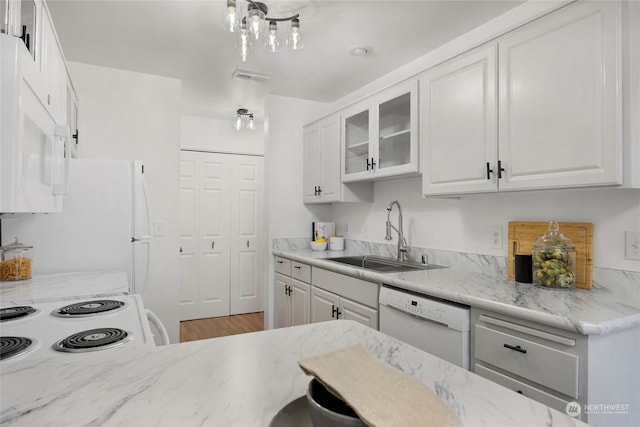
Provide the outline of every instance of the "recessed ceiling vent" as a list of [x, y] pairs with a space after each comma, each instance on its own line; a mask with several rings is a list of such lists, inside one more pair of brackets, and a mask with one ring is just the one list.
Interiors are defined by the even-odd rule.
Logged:
[[237, 69], [232, 73], [232, 77], [241, 80], [249, 80], [258, 82], [263, 83], [268, 81], [272, 78], [270, 76], [250, 71]]

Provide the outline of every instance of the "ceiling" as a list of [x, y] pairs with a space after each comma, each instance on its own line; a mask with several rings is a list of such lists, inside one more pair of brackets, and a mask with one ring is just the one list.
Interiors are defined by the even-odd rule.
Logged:
[[[242, 64], [236, 59], [233, 49], [233, 34], [224, 31], [221, 23], [226, 0], [49, 0], [48, 4], [67, 60], [182, 79], [182, 114], [229, 119], [237, 108], [244, 107], [256, 112], [258, 121], [262, 115], [264, 95], [271, 94], [328, 102], [333, 102], [385, 74], [518, 5], [522, 1], [510, 0], [487, 1], [431, 0], [396, 1], [370, 0], [349, 1], [319, 0], [298, 1], [266, 0], [270, 17], [285, 17], [299, 12], [304, 49], [292, 52], [284, 44], [280, 52], [268, 53], [258, 45], [254, 61]], [[231, 75], [236, 68], [267, 75], [272, 78], [266, 83], [235, 79]], [[355, 46], [367, 46], [371, 53], [357, 58], [348, 53]], [[247, 0], [237, 0], [238, 6], [246, 10]], [[284, 34], [289, 27], [283, 23], [278, 27]]]

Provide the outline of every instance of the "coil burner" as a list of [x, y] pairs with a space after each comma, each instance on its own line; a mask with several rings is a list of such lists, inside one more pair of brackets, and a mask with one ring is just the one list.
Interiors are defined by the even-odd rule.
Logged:
[[121, 309], [126, 305], [125, 302], [116, 300], [94, 300], [92, 301], [87, 301], [71, 304], [63, 307], [53, 312], [54, 315], [62, 317], [83, 317], [110, 312]]
[[13, 307], [8, 307], [0, 309], [0, 322], [22, 318], [36, 312], [36, 309], [30, 306], [17, 306]]
[[65, 352], [88, 352], [117, 347], [133, 339], [129, 333], [119, 328], [99, 328], [84, 331], [74, 334], [57, 342], [53, 347], [55, 350]]
[[31, 339], [23, 337], [8, 336], [6, 337], [0, 337], [0, 360], [5, 360], [25, 353], [31, 349], [36, 343]]

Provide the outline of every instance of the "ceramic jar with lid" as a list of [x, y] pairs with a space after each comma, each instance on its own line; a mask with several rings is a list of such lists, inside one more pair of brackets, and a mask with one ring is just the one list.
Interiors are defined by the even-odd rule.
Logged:
[[32, 278], [32, 270], [33, 246], [26, 245], [20, 242], [17, 237], [13, 243], [0, 247], [1, 254], [0, 269], [0, 281], [12, 281], [30, 279]]
[[539, 287], [551, 289], [574, 289], [576, 280], [575, 272], [576, 260], [576, 254], [575, 245], [567, 238], [559, 232], [559, 225], [554, 221], [550, 221], [548, 228], [548, 232], [539, 238], [533, 245], [532, 255], [533, 259], [532, 268], [533, 283]]

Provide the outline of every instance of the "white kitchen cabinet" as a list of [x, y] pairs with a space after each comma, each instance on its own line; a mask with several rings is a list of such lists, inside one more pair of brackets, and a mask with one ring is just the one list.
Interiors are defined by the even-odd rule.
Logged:
[[606, 425], [628, 425], [633, 416], [633, 408], [618, 417], [609, 416], [605, 413], [584, 411], [587, 405], [614, 402], [622, 405], [631, 403], [637, 395], [636, 384], [625, 379], [632, 372], [637, 372], [637, 350], [640, 346], [640, 335], [635, 328], [611, 334], [587, 336], [488, 311], [472, 308], [472, 370], [477, 374], [562, 412], [566, 410], [568, 402], [577, 402], [583, 410], [578, 416], [581, 420], [597, 426], [605, 421]]
[[262, 157], [181, 151], [180, 195], [181, 223], [179, 238], [180, 246], [181, 291], [180, 303], [182, 320], [261, 311], [263, 233], [262, 228], [263, 191], [262, 176], [263, 161]]
[[340, 146], [339, 135], [339, 115], [335, 114], [304, 127], [303, 135], [303, 165], [304, 169], [303, 182], [303, 203], [322, 203], [340, 201], [340, 178], [339, 167], [340, 163], [339, 150]]
[[379, 285], [323, 269], [312, 268], [311, 307], [311, 323], [316, 322], [341, 319], [354, 320], [366, 325], [374, 329], [378, 329], [378, 299]]
[[79, 101], [71, 80], [67, 73], [66, 88], [66, 122], [71, 136], [70, 149], [72, 157], [78, 157], [79, 143], [78, 117], [79, 107]]
[[56, 123], [61, 125], [67, 124], [66, 115], [67, 103], [66, 92], [66, 71], [64, 58], [60, 47], [59, 46], [55, 30], [49, 13], [43, 13], [41, 19], [41, 29], [40, 33], [41, 37], [40, 47], [41, 61], [41, 70], [45, 80], [45, 93], [42, 94], [42, 100], [44, 104], [49, 111]]
[[496, 162], [497, 146], [497, 104], [496, 100], [497, 56], [495, 44], [471, 52], [434, 68], [420, 78], [421, 126], [421, 155], [423, 194], [440, 194], [496, 191], [496, 181], [487, 177], [487, 168]]
[[374, 309], [314, 286], [311, 290], [311, 322], [313, 323], [330, 320], [336, 320], [343, 319], [356, 321], [374, 329], [378, 329], [378, 312]]
[[347, 185], [341, 184], [340, 165], [340, 115], [336, 113], [305, 126], [303, 132], [303, 202], [307, 204], [339, 202], [361, 202], [372, 201], [372, 187], [360, 184]]
[[275, 257], [274, 305], [275, 315], [275, 320], [274, 324], [276, 328], [308, 324], [310, 320], [311, 287], [309, 283], [311, 270], [310, 266], [278, 257]]
[[620, 82], [619, 31], [620, 5], [615, 2], [577, 2], [508, 33], [489, 45], [435, 67], [420, 77], [422, 122], [421, 127], [423, 190], [424, 195], [449, 194], [622, 184], [622, 139], [619, 114], [621, 100], [618, 96]]
[[341, 120], [342, 182], [350, 182], [415, 173], [419, 172], [418, 149], [418, 117], [417, 82], [413, 80], [398, 84], [349, 107], [342, 111]]

